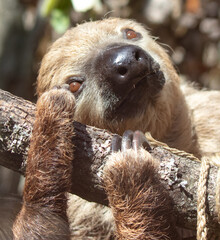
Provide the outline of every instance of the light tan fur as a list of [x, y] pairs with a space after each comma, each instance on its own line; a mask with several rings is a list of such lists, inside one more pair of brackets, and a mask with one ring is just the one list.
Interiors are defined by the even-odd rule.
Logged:
[[[97, 76], [90, 74], [91, 80], [76, 103], [75, 114], [74, 119], [80, 122], [109, 130], [116, 133], [121, 134], [128, 129], [134, 130], [138, 129], [144, 132], [150, 131], [153, 137], [168, 144], [168, 145], [194, 154], [199, 157], [211, 153], [220, 151], [220, 93], [217, 91], [200, 91], [194, 90], [189, 86], [181, 88], [179, 78], [173, 67], [169, 57], [159, 44], [152, 38], [147, 30], [141, 25], [131, 20], [126, 20], [115, 18], [111, 18], [101, 21], [84, 23], [70, 30], [53, 44], [49, 51], [44, 58], [41, 67], [37, 84], [37, 92], [39, 96], [44, 92], [52, 88], [57, 85], [61, 85], [67, 81], [68, 77], [82, 75], [87, 71], [87, 63], [91, 62], [105, 47], [115, 42], [120, 43], [137, 45], [149, 53], [160, 66], [160, 68], [164, 74], [166, 82], [162, 90], [153, 104], [148, 104], [143, 101], [143, 109], [135, 116], [123, 119], [123, 121], [109, 121], [104, 118], [103, 114], [106, 107], [102, 97], [102, 90], [97, 86], [96, 79]], [[79, 198], [74, 196], [69, 199], [69, 215], [73, 239], [108, 239], [112, 231], [112, 217], [108, 208], [103, 208], [96, 204], [86, 202], [80, 198], [76, 204], [75, 200]], [[123, 38], [121, 29], [129, 28], [141, 33], [143, 38], [138, 41], [132, 41]]]
[[[86, 70], [85, 65], [89, 60], [95, 58], [106, 46], [116, 42], [121, 43], [134, 44], [139, 46], [148, 52], [159, 64], [166, 78], [166, 83], [160, 97], [154, 105], [147, 105], [141, 114], [136, 115], [131, 118], [125, 119], [121, 122], [111, 122], [105, 121], [103, 115], [104, 109], [103, 100], [101, 96], [101, 89], [97, 92], [96, 80], [91, 80], [92, 84], [84, 91], [83, 95], [78, 102], [76, 108], [75, 120], [90, 125], [94, 125], [98, 127], [108, 129], [112, 131], [121, 134], [128, 129], [134, 130], [138, 129], [144, 132], [150, 131], [153, 137], [159, 140], [166, 142], [175, 147], [190, 152], [195, 152], [193, 139], [195, 137], [191, 130], [191, 121], [186, 104], [185, 100], [179, 87], [179, 78], [174, 69], [170, 61], [168, 56], [162, 48], [141, 25], [133, 21], [114, 18], [101, 21], [85, 23], [70, 30], [61, 38], [55, 42], [48, 53], [43, 60], [39, 75], [37, 87], [38, 95], [54, 86], [65, 83], [69, 76], [76, 75], [82, 75]], [[124, 28], [131, 28], [143, 35], [143, 38], [138, 43], [123, 39], [121, 31]], [[93, 103], [96, 103], [96, 108]]]

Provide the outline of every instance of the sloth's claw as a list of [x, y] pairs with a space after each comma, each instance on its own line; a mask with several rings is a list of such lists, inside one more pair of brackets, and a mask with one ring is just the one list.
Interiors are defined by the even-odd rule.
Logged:
[[145, 150], [150, 151], [151, 149], [150, 145], [148, 141], [143, 132], [142, 132], [138, 130], [134, 132], [133, 139], [132, 143], [133, 149], [137, 151], [139, 149], [141, 148], [139, 147], [143, 147]]
[[128, 149], [132, 149], [136, 151], [138, 151], [142, 146], [145, 150], [150, 151], [151, 149], [150, 145], [145, 136], [144, 133], [138, 130], [134, 132], [130, 130], [126, 130], [128, 131], [125, 131], [122, 137], [118, 136], [119, 135], [114, 135], [112, 139], [111, 147], [111, 151], [114, 152], [120, 151], [124, 152]]
[[111, 151], [113, 152], [117, 152], [121, 150], [121, 144], [122, 138], [118, 135], [114, 135], [112, 139], [111, 146]]
[[128, 131], [125, 131], [122, 137], [122, 141], [121, 148], [122, 152], [126, 151], [127, 149], [131, 149], [132, 147], [133, 136], [134, 132], [130, 130], [126, 130]]

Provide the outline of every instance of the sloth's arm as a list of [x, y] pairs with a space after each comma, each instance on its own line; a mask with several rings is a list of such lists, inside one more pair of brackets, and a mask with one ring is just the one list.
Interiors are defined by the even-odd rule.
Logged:
[[169, 196], [160, 182], [157, 172], [157, 163], [147, 151], [142, 148], [138, 149], [134, 146], [130, 149], [125, 149], [131, 147], [131, 141], [127, 139], [127, 143], [122, 139], [122, 151], [116, 152], [111, 155], [104, 170], [103, 179], [109, 202], [115, 219], [116, 231], [116, 237], [121, 240], [142, 239], [152, 240], [167, 239], [178, 239], [174, 223], [172, 207]]
[[73, 126], [72, 121], [74, 112], [75, 100], [72, 94], [67, 89], [53, 89], [43, 94], [38, 100], [37, 105], [36, 118], [31, 139], [30, 147], [28, 155], [25, 183], [22, 208], [14, 224], [13, 228], [14, 240], [20, 240], [31, 239], [35, 240], [40, 239], [54, 240], [59, 239], [69, 239], [69, 226], [66, 213], [67, 203], [66, 192], [70, 189], [71, 183], [71, 178], [73, 153], [72, 146]]

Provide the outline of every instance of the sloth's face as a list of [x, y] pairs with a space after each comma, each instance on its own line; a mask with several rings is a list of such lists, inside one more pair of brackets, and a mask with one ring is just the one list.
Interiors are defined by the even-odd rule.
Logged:
[[[137, 45], [126, 43], [114, 42], [102, 48], [101, 52], [100, 52], [87, 62], [85, 69], [85, 86], [83, 81], [78, 94], [78, 90], [76, 93], [79, 100], [83, 91], [88, 94], [95, 81], [96, 89], [99, 89], [99, 96], [105, 104], [104, 109], [104, 117], [109, 120], [130, 117], [147, 109], [143, 106], [143, 102], [147, 104], [154, 101], [154, 100], [162, 89], [165, 83], [165, 78], [158, 63], [143, 49]], [[141, 38], [141, 34], [129, 29], [129, 32], [133, 33], [134, 36], [139, 36], [136, 41]], [[83, 89], [87, 87], [88, 89]]]
[[66, 83], [70, 84], [70, 89], [76, 97], [76, 112], [77, 120], [89, 124], [101, 119], [104, 121], [123, 121], [132, 117], [145, 115], [149, 106], [153, 106], [161, 96], [164, 88], [170, 84], [173, 80], [173, 68], [166, 54], [162, 49], [142, 26], [133, 21], [112, 18], [101, 21], [85, 23], [70, 30], [60, 39], [53, 45], [43, 62], [38, 81], [38, 93], [54, 86]]

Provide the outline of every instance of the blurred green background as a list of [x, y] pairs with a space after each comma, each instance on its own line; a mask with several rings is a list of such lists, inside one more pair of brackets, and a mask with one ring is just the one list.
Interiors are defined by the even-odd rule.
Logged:
[[[34, 84], [37, 76], [41, 60], [51, 43], [59, 37], [69, 28], [85, 21], [101, 19], [112, 16], [134, 19], [144, 24], [151, 31], [152, 35], [158, 37], [158, 42], [163, 43], [163, 47], [167, 50], [179, 74], [187, 80], [196, 82], [198, 86], [207, 88], [220, 90], [220, 5], [219, 0], [104, 0], [13, 0], [0, 0], [0, 88], [32, 101], [36, 101], [35, 90]], [[10, 193], [22, 193], [23, 182], [18, 174], [4, 168], [0, 168], [0, 196]]]

